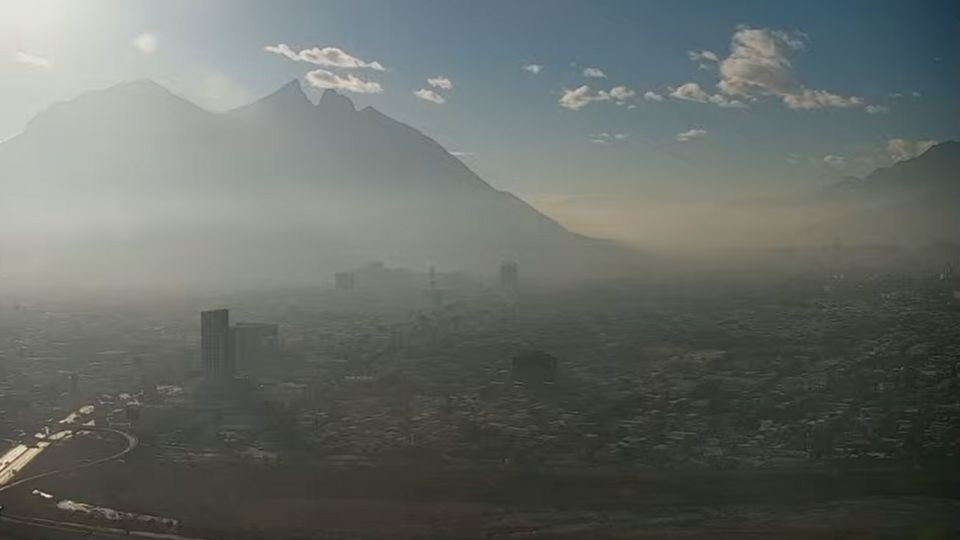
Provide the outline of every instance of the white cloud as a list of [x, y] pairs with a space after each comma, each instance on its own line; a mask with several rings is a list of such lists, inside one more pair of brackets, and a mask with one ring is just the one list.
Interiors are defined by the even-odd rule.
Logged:
[[150, 32], [145, 32], [136, 36], [131, 43], [137, 50], [144, 54], [152, 54], [157, 51], [159, 45], [159, 41], [156, 35]]
[[593, 78], [606, 78], [607, 76], [601, 69], [593, 67], [588, 67], [583, 70], [583, 76]]
[[596, 134], [590, 135], [590, 141], [596, 144], [605, 144], [618, 141], [626, 141], [629, 137], [629, 135], [625, 133], [614, 133], [602, 132]]
[[694, 128], [684, 132], [678, 133], [675, 137], [676, 140], [680, 142], [686, 142], [706, 136], [707, 132], [706, 130], [698, 128]]
[[900, 161], [913, 158], [925, 152], [938, 142], [935, 140], [916, 140], [900, 138], [894, 138], [887, 141], [886, 150], [890, 157], [896, 161]]
[[704, 62], [706, 61], [715, 63], [719, 62], [719, 58], [716, 53], [708, 50], [703, 50], [699, 51], [688, 51], [688, 56], [690, 60], [697, 62]]
[[543, 66], [538, 64], [527, 64], [523, 65], [521, 69], [530, 73], [534, 74], [538, 74], [543, 70]]
[[688, 82], [672, 90], [670, 96], [677, 99], [701, 103], [709, 103], [726, 108], [747, 108], [746, 104], [739, 100], [729, 98], [721, 94], [708, 94], [698, 83]]
[[836, 94], [823, 90], [802, 89], [798, 93], [786, 94], [781, 96], [784, 103], [791, 109], [816, 109], [828, 107], [837, 107], [844, 108], [863, 106], [863, 99], [856, 96], [844, 96]]
[[476, 156], [476, 152], [455, 151], [451, 151], [450, 154], [456, 157], [472, 157]]
[[786, 162], [791, 165], [797, 165], [799, 164], [801, 160], [799, 155], [797, 154], [788, 154], [788, 155], [785, 159]]
[[282, 43], [277, 45], [269, 45], [264, 47], [265, 51], [284, 56], [291, 60], [298, 61], [302, 60], [297, 52], [291, 49], [288, 45]]
[[42, 69], [50, 69], [54, 63], [50, 59], [20, 50], [16, 53], [15, 58], [16, 62], [26, 65]]
[[635, 91], [624, 86], [617, 86], [612, 88], [609, 92], [610, 97], [619, 102], [621, 102], [636, 96], [636, 91]]
[[719, 61], [717, 54], [711, 51], [706, 50], [696, 51], [691, 50], [687, 53], [690, 60], [698, 63], [699, 67], [702, 69], [711, 69], [715, 67]]
[[864, 105], [863, 98], [856, 96], [844, 96], [824, 90], [807, 88], [796, 80], [790, 58], [793, 53], [805, 48], [804, 36], [771, 29], [739, 27], [732, 37], [730, 55], [719, 62], [721, 76], [718, 86], [721, 93], [727, 96], [749, 99], [756, 99], [763, 96], [778, 96], [789, 109], [815, 109], [827, 107], [859, 107]]
[[636, 96], [638, 92], [623, 85], [614, 87], [609, 90], [599, 90], [595, 92], [586, 84], [575, 89], [565, 89], [563, 94], [559, 101], [560, 105], [571, 110], [578, 110], [590, 103], [595, 102], [607, 102], [612, 101], [619, 105], [625, 105], [626, 101]]
[[284, 56], [289, 59], [296, 61], [303, 61], [327, 67], [350, 69], [371, 69], [377, 71], [385, 71], [384, 67], [377, 61], [369, 62], [354, 56], [339, 48], [330, 46], [321, 48], [317, 47], [295, 51], [287, 45], [282, 43], [277, 45], [269, 45], [264, 47], [265, 51]]
[[828, 165], [838, 167], [845, 165], [847, 159], [843, 156], [835, 155], [830, 154], [823, 157], [823, 162]]
[[436, 104], [441, 104], [445, 103], [445, 98], [432, 90], [426, 89], [419, 89], [413, 93], [419, 98]]
[[643, 96], [645, 100], [649, 101], [653, 101], [660, 102], [664, 101], [664, 97], [662, 95], [652, 91], [646, 91]]
[[748, 104], [736, 99], [731, 99], [721, 94], [710, 95], [709, 102], [723, 108], [748, 108]]
[[880, 105], [867, 105], [864, 109], [867, 113], [872, 114], [881, 114], [889, 112], [889, 107]]
[[428, 84], [433, 87], [447, 90], [452, 89], [453, 85], [452, 81], [449, 78], [441, 76], [432, 78], [428, 78], [427, 81]]
[[342, 76], [323, 69], [319, 69], [306, 73], [306, 81], [312, 86], [318, 88], [340, 90], [358, 93], [380, 93], [384, 90], [379, 83], [362, 79], [352, 74], [348, 74]]
[[670, 94], [670, 96], [678, 99], [702, 103], [706, 103], [709, 101], [710, 95], [702, 89], [702, 88], [698, 83], [690, 82], [682, 85], [674, 89]]
[[594, 94], [588, 85], [584, 85], [574, 89], [566, 89], [558, 102], [561, 106], [571, 110], [578, 110], [590, 103], [598, 101], [607, 101], [611, 98], [608, 92], [601, 92]]

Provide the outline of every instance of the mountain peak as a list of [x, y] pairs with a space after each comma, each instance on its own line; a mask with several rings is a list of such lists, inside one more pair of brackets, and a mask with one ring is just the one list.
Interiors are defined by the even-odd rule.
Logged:
[[231, 114], [237, 116], [245, 116], [256, 118], [265, 115], [278, 115], [285, 116], [292, 115], [298, 117], [308, 113], [308, 109], [312, 111], [312, 104], [303, 91], [298, 79], [292, 79], [278, 89], [256, 101], [233, 110]]
[[319, 107], [325, 110], [334, 111], [345, 111], [354, 112], [355, 108], [353, 102], [347, 97], [331, 89], [327, 89], [323, 93], [318, 104]]
[[180, 101], [186, 101], [166, 87], [151, 79], [144, 78], [121, 83], [105, 89], [91, 92], [85, 95], [90, 95], [100, 97], [106, 99], [116, 99], [120, 98], [133, 99], [167, 99], [174, 98]]
[[113, 88], [125, 88], [146, 91], [160, 91], [169, 92], [165, 87], [153, 80], [148, 78], [142, 78], [118, 84]]
[[287, 107], [294, 107], [310, 103], [301, 86], [299, 80], [295, 78], [291, 80], [270, 94], [258, 101], [262, 104], [269, 104], [274, 106]]

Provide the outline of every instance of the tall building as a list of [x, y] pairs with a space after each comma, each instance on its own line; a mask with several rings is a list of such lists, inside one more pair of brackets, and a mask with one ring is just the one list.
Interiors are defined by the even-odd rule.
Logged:
[[231, 334], [229, 324], [229, 313], [227, 309], [220, 309], [201, 312], [201, 351], [204, 376], [209, 381], [225, 381], [233, 378], [235, 369], [231, 343]]
[[519, 289], [519, 272], [517, 263], [513, 262], [506, 262], [501, 264], [499, 276], [499, 286], [501, 290], [515, 295]]

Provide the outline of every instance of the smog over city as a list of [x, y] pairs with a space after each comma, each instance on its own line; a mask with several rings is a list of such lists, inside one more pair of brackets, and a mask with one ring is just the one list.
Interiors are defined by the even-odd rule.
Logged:
[[944, 0], [738, 1], [409, 0], [0, 0], [0, 539], [376, 539], [957, 538], [960, 527], [960, 4]]

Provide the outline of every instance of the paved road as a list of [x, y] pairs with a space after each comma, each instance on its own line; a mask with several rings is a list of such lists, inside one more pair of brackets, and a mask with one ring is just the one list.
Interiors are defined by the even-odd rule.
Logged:
[[[30, 482], [91, 467], [122, 458], [137, 447], [138, 439], [133, 435], [116, 429], [87, 425], [79, 425], [56, 433], [33, 447], [14, 448], [4, 456], [5, 465], [0, 470], [0, 493]], [[68, 440], [74, 433], [80, 431], [97, 431], [117, 434], [126, 440], [126, 447], [121, 451], [93, 461], [20, 478], [13, 482], [9, 481], [44, 449], [55, 442]], [[99, 538], [136, 537], [166, 540], [198, 540], [171, 534], [156, 533], [147, 531], [130, 531], [120, 528], [97, 526], [8, 514], [3, 514], [1, 522], [28, 527], [38, 527], [51, 532], [71, 533], [84, 538]]]
[[121, 436], [126, 440], [127, 444], [126, 448], [109, 456], [81, 464], [42, 473], [22, 478], [10, 483], [0, 486], [0, 493], [8, 490], [12, 488], [29, 482], [91, 467], [121, 458], [137, 447], [138, 443], [138, 439], [134, 436], [125, 432], [111, 428], [83, 425], [55, 434], [83, 431], [96, 431], [113, 433]]
[[132, 530], [128, 530], [116, 527], [99, 526], [37, 518], [26, 516], [3, 515], [2, 521], [3, 525], [11, 524], [24, 527], [25, 531], [38, 528], [56, 535], [49, 538], [81, 538], [85, 540], [127, 538], [144, 538], [158, 540], [204, 540], [199, 538], [181, 536], [174, 534]]
[[[37, 440], [33, 445], [18, 444], [6, 452], [0, 459], [0, 486], [7, 484], [44, 450], [52, 444], [68, 440], [72, 435], [73, 429], [62, 429], [44, 438]], [[87, 405], [80, 408], [59, 422], [60, 425], [69, 426], [76, 424], [81, 415], [92, 413], [94, 406]], [[84, 426], [93, 426], [95, 422], [89, 421]]]

